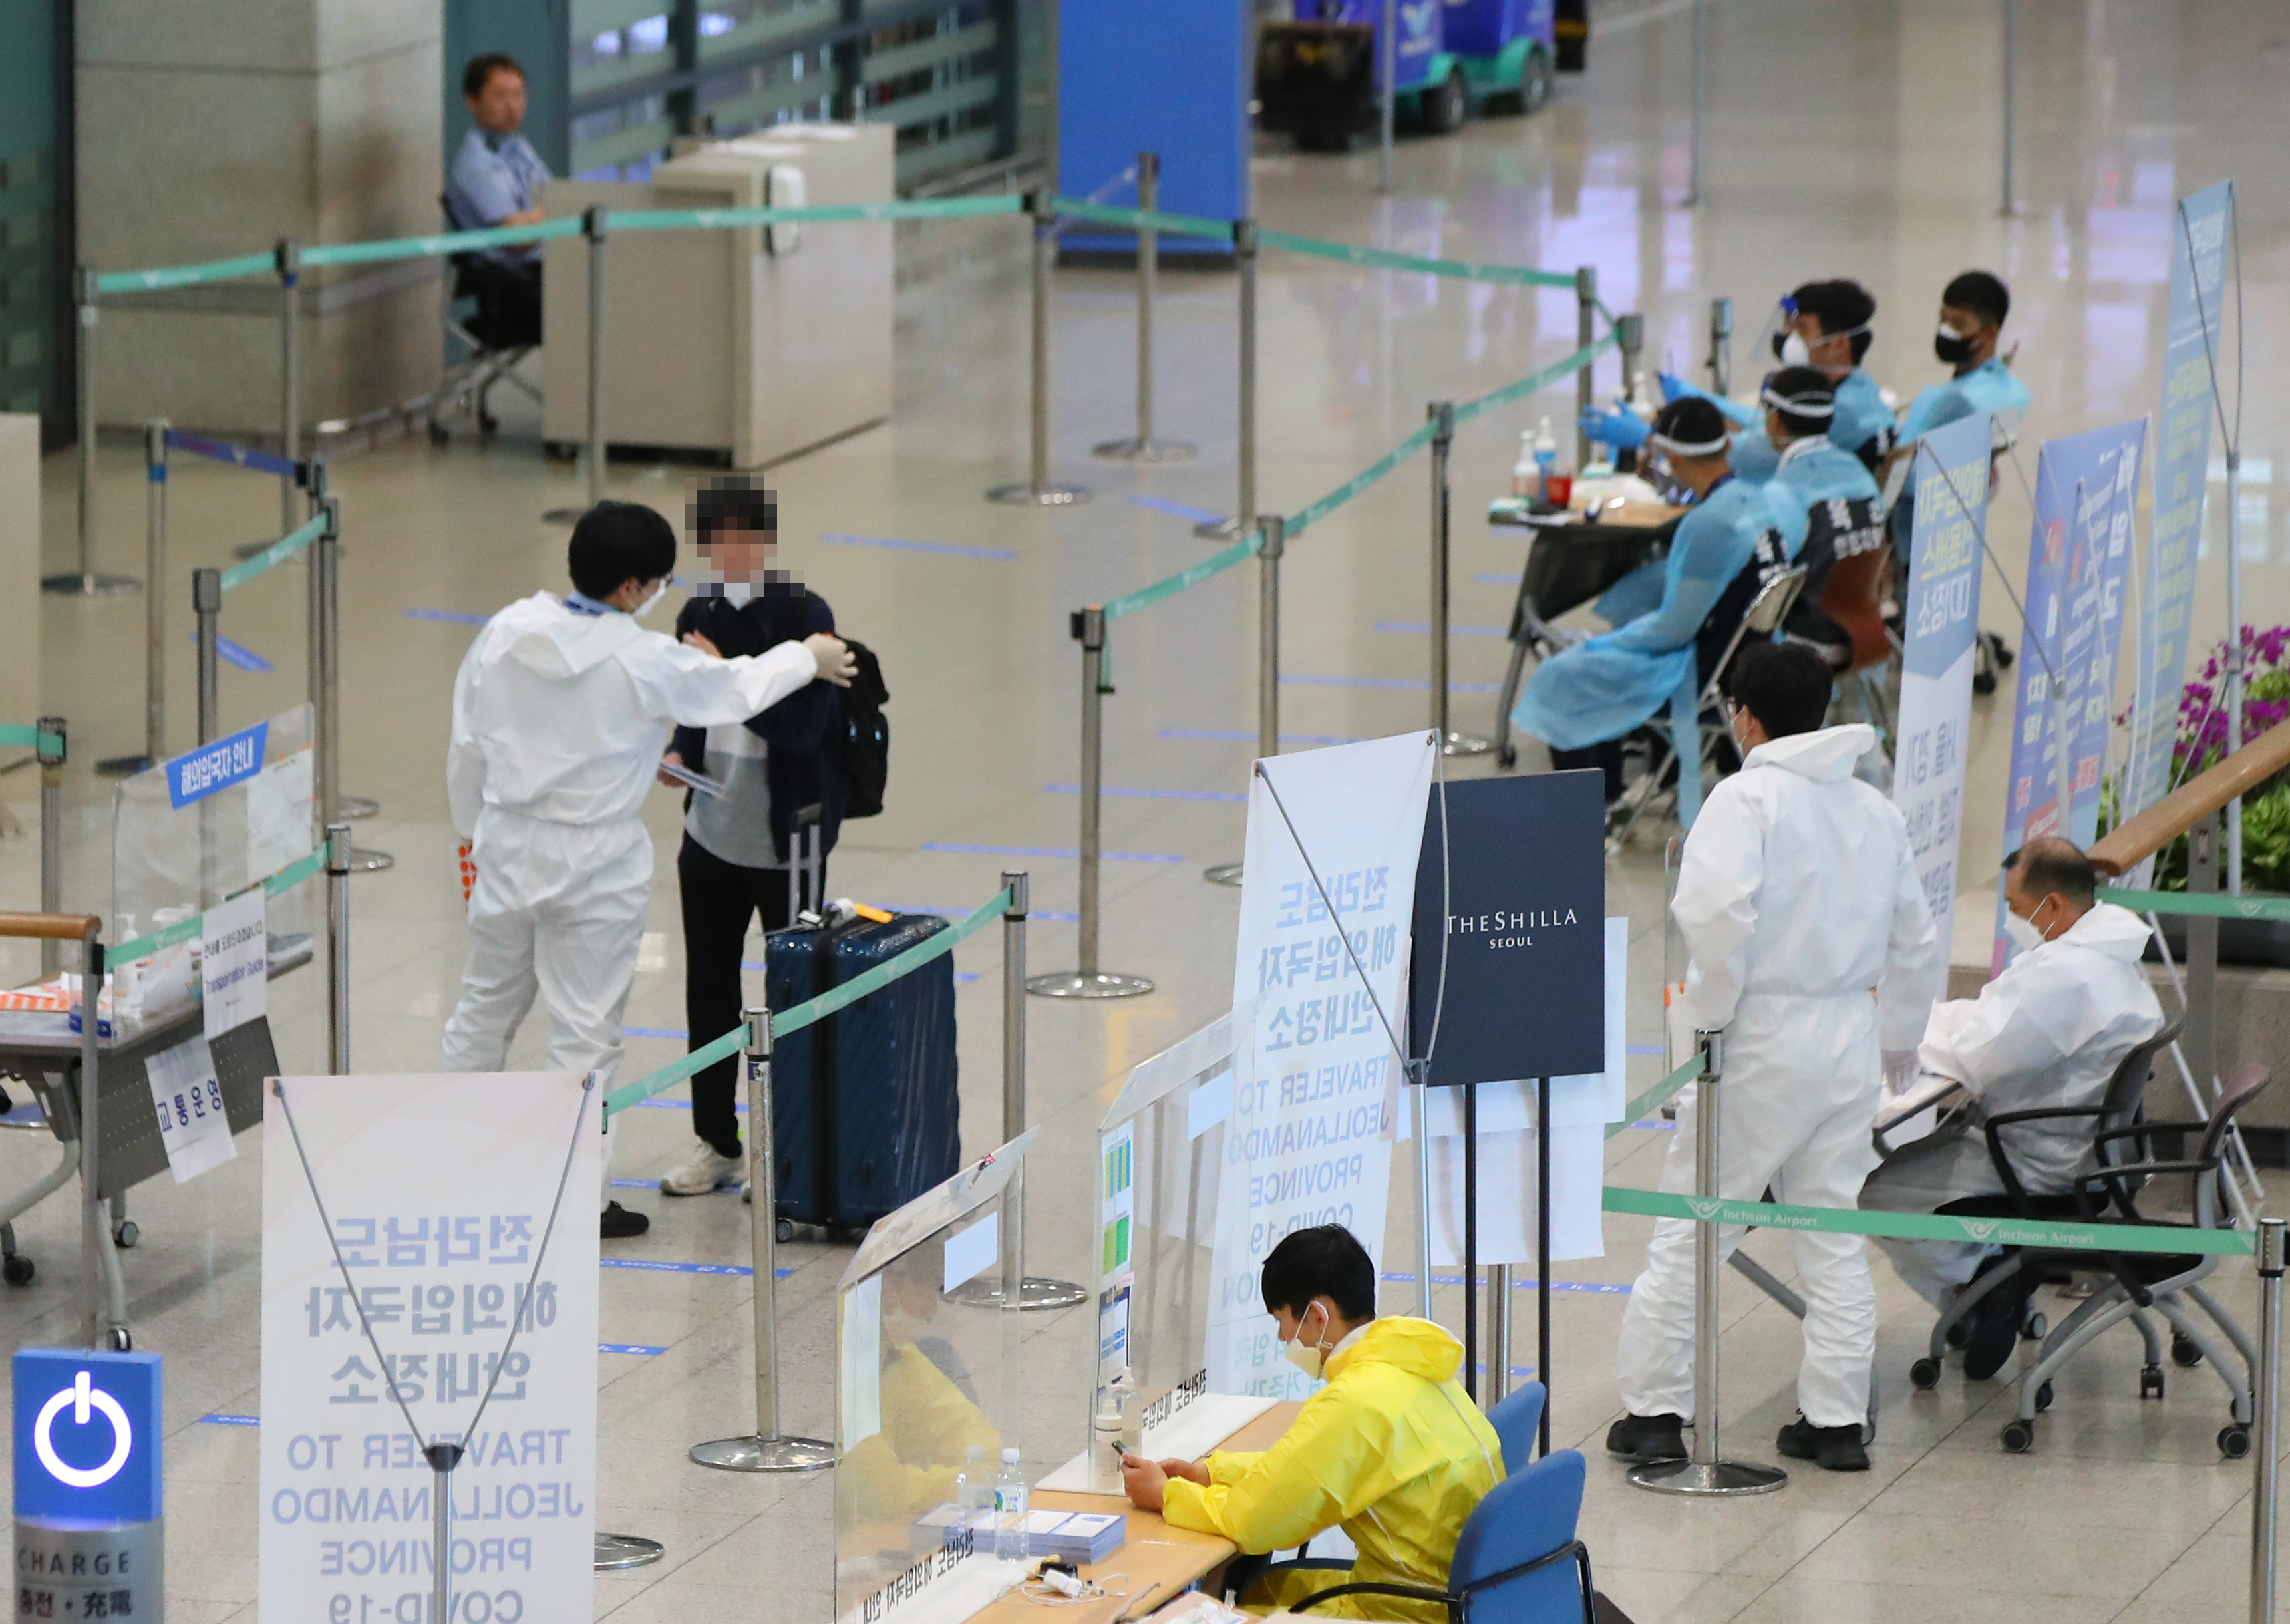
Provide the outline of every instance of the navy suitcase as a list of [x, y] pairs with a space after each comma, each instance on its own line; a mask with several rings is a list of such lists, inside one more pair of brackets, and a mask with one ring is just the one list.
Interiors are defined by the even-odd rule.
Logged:
[[[840, 1012], [777, 1042], [773, 1060], [777, 1215], [789, 1222], [858, 1231], [955, 1173], [961, 1161], [952, 955], [945, 955]], [[893, 958], [949, 926], [936, 916], [900, 916], [885, 925], [861, 919], [772, 932], [766, 941], [766, 1001], [774, 1012], [793, 1007]]]

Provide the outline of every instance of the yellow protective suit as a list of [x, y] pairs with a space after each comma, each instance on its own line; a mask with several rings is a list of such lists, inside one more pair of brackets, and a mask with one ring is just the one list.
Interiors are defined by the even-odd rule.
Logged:
[[955, 1499], [957, 1477], [972, 1446], [981, 1448], [989, 1479], [998, 1468], [999, 1436], [985, 1415], [919, 1347], [910, 1341], [893, 1345], [885, 1360], [880, 1379], [880, 1412], [884, 1428], [853, 1447], [837, 1464], [837, 1486], [850, 1509], [865, 1521], [911, 1518]]
[[[1350, 1572], [1301, 1570], [1275, 1573], [1267, 1594], [1247, 1597], [1252, 1608], [1289, 1606], [1310, 1591], [1348, 1582], [1383, 1582], [1445, 1589], [1455, 1546], [1469, 1514], [1502, 1476], [1500, 1439], [1454, 1379], [1463, 1351], [1455, 1338], [1436, 1324], [1414, 1317], [1388, 1316], [1371, 1321], [1356, 1342], [1328, 1358], [1328, 1385], [1308, 1400], [1285, 1435], [1269, 1451], [1215, 1452], [1206, 1460], [1210, 1487], [1173, 1477], [1165, 1489], [1164, 1516], [1173, 1525], [1221, 1534], [1252, 1555], [1293, 1548], [1339, 1524], [1359, 1550]], [[1446, 1612], [1437, 1605], [1370, 1596], [1336, 1598], [1311, 1616], [1412, 1620], [1445, 1624]]]

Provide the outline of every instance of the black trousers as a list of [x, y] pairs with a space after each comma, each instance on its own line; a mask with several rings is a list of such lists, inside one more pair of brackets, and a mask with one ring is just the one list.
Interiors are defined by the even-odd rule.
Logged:
[[[693, 1051], [740, 1024], [744, 1012], [741, 962], [750, 917], [758, 915], [766, 932], [789, 924], [788, 869], [745, 867], [724, 861], [685, 835], [679, 850], [677, 866], [685, 957], [687, 1028]], [[740, 1062], [735, 1055], [708, 1068], [691, 1078], [694, 1132], [725, 1156], [741, 1155], [741, 1140], [735, 1110]]]

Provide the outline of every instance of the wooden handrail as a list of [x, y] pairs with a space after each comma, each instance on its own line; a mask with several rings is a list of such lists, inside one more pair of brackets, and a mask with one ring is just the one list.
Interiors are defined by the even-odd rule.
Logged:
[[0, 938], [80, 940], [94, 938], [101, 929], [100, 917], [91, 915], [53, 915], [33, 913], [0, 912]]
[[2290, 720], [2285, 720], [2100, 839], [2087, 852], [2095, 868], [2104, 876], [2117, 876], [2182, 835], [2198, 822], [2290, 766]]

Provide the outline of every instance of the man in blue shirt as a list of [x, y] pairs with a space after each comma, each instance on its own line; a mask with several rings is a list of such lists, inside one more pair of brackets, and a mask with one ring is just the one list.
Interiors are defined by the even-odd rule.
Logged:
[[[445, 199], [454, 225], [460, 229], [532, 224], [544, 220], [537, 192], [551, 175], [535, 148], [518, 131], [526, 111], [525, 77], [516, 60], [505, 53], [491, 52], [473, 57], [465, 68], [461, 88], [474, 124], [452, 162]], [[538, 244], [522, 244], [482, 251], [465, 274], [480, 306], [480, 338], [495, 348], [539, 343], [540, 334], [540, 256]]]
[[[1860, 364], [1871, 343], [1876, 301], [1859, 284], [1845, 278], [1804, 284], [1782, 301], [1782, 328], [1774, 334], [1774, 356], [1783, 367], [1817, 368], [1830, 381], [1833, 411], [1824, 436], [1830, 444], [1856, 457], [1872, 474], [1893, 448], [1895, 424], [1878, 383]], [[1736, 440], [1731, 459], [1737, 477], [1770, 480], [1777, 472], [1781, 444], [1764, 435], [1761, 419]]]
[[2004, 284], [1990, 273], [1975, 270], [1958, 275], [1942, 292], [1934, 346], [1935, 356], [1955, 374], [1948, 382], [1921, 389], [1902, 420], [1898, 438], [1903, 448], [1928, 431], [1981, 412], [1990, 412], [2005, 432], [2015, 430], [2030, 403], [2029, 392], [1996, 354], [2002, 326], [2008, 315], [2011, 299]]

